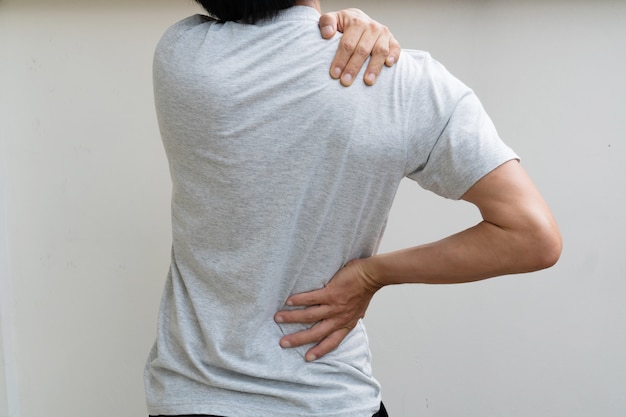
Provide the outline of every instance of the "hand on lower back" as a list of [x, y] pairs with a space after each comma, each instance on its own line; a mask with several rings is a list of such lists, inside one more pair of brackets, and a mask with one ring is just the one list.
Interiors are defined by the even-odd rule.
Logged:
[[309, 329], [285, 336], [280, 341], [282, 348], [291, 348], [316, 343], [306, 354], [306, 361], [313, 361], [336, 349], [343, 340], [364, 316], [373, 295], [381, 287], [366, 276], [360, 264], [364, 260], [357, 260], [349, 263], [335, 274], [331, 280], [324, 288], [310, 292], [293, 295], [287, 300], [286, 304], [291, 307], [302, 307], [301, 309], [278, 312], [275, 316], [275, 320], [280, 323], [298, 323], [313, 324]]

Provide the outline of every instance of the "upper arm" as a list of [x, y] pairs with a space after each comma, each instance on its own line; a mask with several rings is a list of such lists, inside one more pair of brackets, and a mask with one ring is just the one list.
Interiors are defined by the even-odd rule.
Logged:
[[472, 186], [461, 198], [475, 205], [479, 209], [484, 221], [504, 230], [511, 232], [512, 239], [516, 239], [533, 253], [539, 263], [544, 267], [554, 264], [560, 255], [562, 242], [559, 230], [555, 220], [549, 208], [535, 185], [521, 165], [517, 160], [511, 160], [501, 165], [486, 175]]

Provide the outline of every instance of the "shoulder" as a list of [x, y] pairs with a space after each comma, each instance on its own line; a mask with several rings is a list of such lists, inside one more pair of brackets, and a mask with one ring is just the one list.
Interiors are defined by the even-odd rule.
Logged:
[[423, 63], [426, 61], [432, 60], [432, 58], [429, 52], [425, 51], [410, 49], [402, 49], [401, 54], [409, 58], [419, 64], [419, 63]]
[[417, 50], [403, 49], [402, 54], [405, 58], [403, 61], [402, 59], [398, 62], [407, 61], [405, 64], [412, 66], [417, 70], [420, 76], [431, 82], [447, 84], [450, 86], [465, 87], [456, 77], [449, 72], [445, 65], [444, 65], [432, 56], [429, 52]]
[[463, 97], [473, 94], [473, 90], [448, 70], [446, 66], [432, 56], [429, 52], [418, 50], [403, 49], [401, 57], [396, 66], [403, 74], [404, 79], [411, 78], [411, 83], [414, 87], [412, 101], [420, 108], [430, 108], [434, 105], [438, 108], [437, 112], [448, 115]]
[[206, 15], [197, 14], [185, 18], [177, 22], [170, 26], [166, 32], [166, 34], [171, 33], [178, 33], [183, 32], [201, 25], [210, 24], [217, 22], [217, 20]]
[[173, 24], [165, 31], [160, 40], [157, 49], [165, 48], [169, 45], [178, 41], [183, 36], [193, 30], [206, 25], [211, 25], [217, 21], [209, 16], [197, 14], [183, 19]]

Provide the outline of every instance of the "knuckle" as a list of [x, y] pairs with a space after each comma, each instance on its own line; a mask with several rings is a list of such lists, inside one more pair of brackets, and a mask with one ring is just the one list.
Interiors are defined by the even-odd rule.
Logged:
[[354, 53], [359, 56], [363, 56], [364, 57], [370, 55], [370, 49], [363, 45], [358, 45], [355, 50]]
[[373, 50], [372, 53], [376, 55], [380, 55], [385, 56], [389, 55], [390, 51], [390, 49], [388, 45], [383, 45], [376, 45]]
[[370, 21], [367, 25], [368, 29], [373, 32], [375, 32], [380, 31], [383, 26], [375, 21]]
[[322, 329], [314, 327], [312, 328], [311, 328], [308, 334], [308, 338], [306, 339], [305, 344], [308, 343], [313, 343], [318, 342], [322, 340], [326, 337], [326, 333]]
[[350, 325], [352, 321], [352, 315], [348, 313], [342, 313], [339, 317], [339, 322], [343, 324], [344, 326], [346, 325]]
[[302, 298], [302, 304], [308, 306], [315, 305], [316, 303], [316, 297], [312, 295], [310, 295]]
[[308, 323], [315, 321], [315, 316], [313, 312], [308, 312], [304, 313], [303, 320]]
[[342, 37], [341, 48], [342, 50], [346, 52], [351, 54], [356, 48], [356, 42], [343, 38]]
[[351, 18], [351, 23], [356, 26], [367, 26], [369, 22], [369, 21], [364, 18], [364, 17], [360, 15], [356, 15]]

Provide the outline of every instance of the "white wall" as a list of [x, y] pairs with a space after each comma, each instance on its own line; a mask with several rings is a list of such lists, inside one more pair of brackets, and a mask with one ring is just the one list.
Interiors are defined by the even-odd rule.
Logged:
[[[0, 175], [0, 417], [9, 417], [9, 391], [14, 385], [8, 386], [7, 381], [15, 378], [10, 374], [15, 370], [14, 362], [5, 362], [5, 358], [12, 357], [12, 334], [8, 331], [13, 328], [8, 325], [12, 305], [10, 295], [11, 292], [9, 287], [7, 263], [6, 255], [7, 251], [5, 238], [6, 236], [4, 216], [3, 188], [1, 183], [2, 179]], [[15, 393], [10, 394], [15, 398]], [[2, 171], [0, 165], [0, 173]]]
[[[533, 274], [449, 287], [408, 286], [384, 289], [375, 299], [367, 318], [377, 374], [384, 386], [384, 398], [393, 416], [622, 417], [626, 413], [626, 262], [622, 253], [626, 242], [626, 3], [622, 1], [571, 2], [457, 1], [327, 1], [326, 9], [357, 5], [390, 26], [405, 47], [426, 49], [478, 92], [504, 139], [521, 154], [523, 161], [555, 212], [565, 239], [564, 255], [556, 268]], [[196, 10], [191, 1], [90, 1], [0, 0], [0, 206], [0, 231], [7, 247], [0, 246], [0, 332], [6, 364], [0, 378], [0, 417], [145, 415], [141, 371], [153, 336], [158, 302], [169, 259], [169, 178], [153, 112], [151, 92], [151, 52], [161, 32], [173, 21]], [[405, 182], [395, 204], [382, 250], [427, 242], [473, 224], [479, 216], [468, 204], [443, 201]]]
[[0, 96], [8, 112], [2, 112], [2, 153], [8, 246], [9, 279], [12, 286], [14, 344], [9, 359], [17, 364], [16, 378], [7, 383], [20, 389], [11, 400], [19, 412], [10, 417], [112, 415], [122, 416], [145, 415], [141, 369], [153, 337], [157, 305], [167, 269], [169, 254], [169, 177], [154, 116], [151, 81], [151, 53], [159, 36], [166, 26], [192, 10], [183, 4], [164, 6], [165, 2], [80, 2], [16, 1], [0, 2], [0, 38], [3, 55], [0, 67]]

